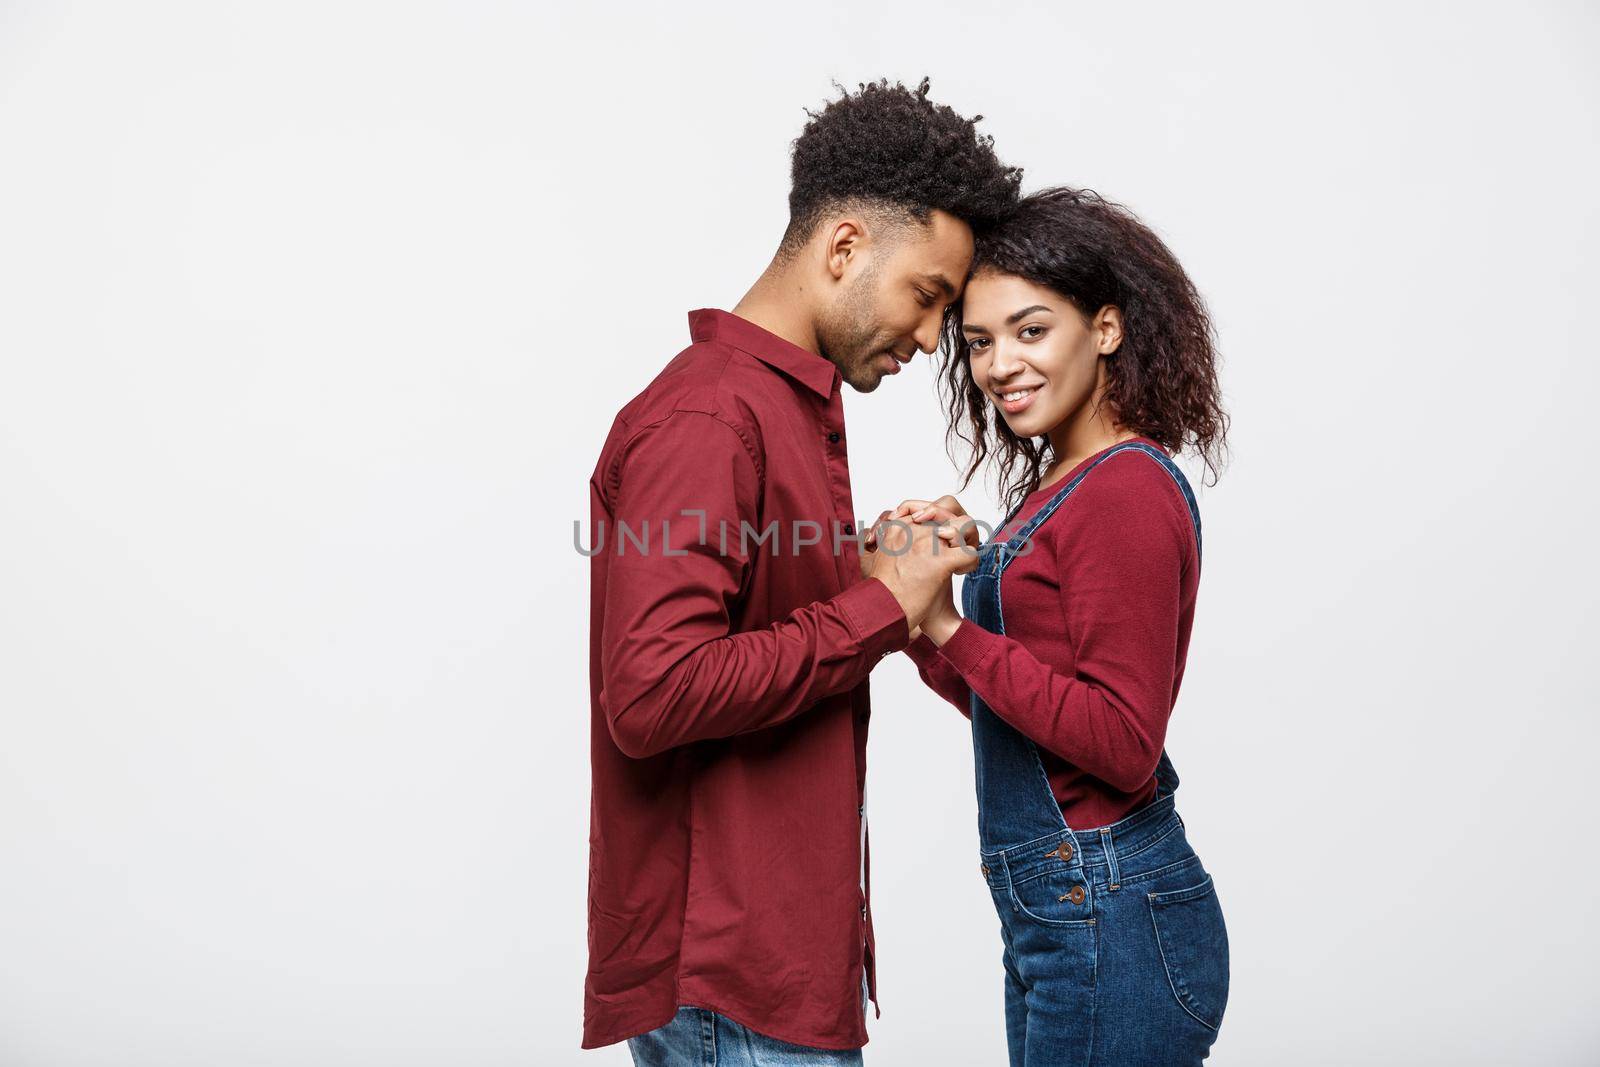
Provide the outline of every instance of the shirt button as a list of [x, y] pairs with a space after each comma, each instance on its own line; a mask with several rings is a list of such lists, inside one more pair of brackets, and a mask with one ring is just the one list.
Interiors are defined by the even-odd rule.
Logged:
[[861, 920], [864, 921], [867, 919], [867, 907], [864, 903], [861, 907], [860, 912]]
[[828, 441], [831, 443], [837, 443], [840, 439], [840, 434], [837, 432], [830, 432], [828, 436]]
[[844, 525], [843, 529], [846, 534], [853, 535], [855, 532], [854, 523], [848, 522]]

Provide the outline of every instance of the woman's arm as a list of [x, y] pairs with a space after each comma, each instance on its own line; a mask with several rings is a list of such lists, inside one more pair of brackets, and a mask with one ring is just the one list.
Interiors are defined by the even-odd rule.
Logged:
[[971, 691], [966, 681], [950, 662], [939, 654], [939, 647], [925, 634], [921, 634], [903, 650], [914, 662], [924, 683], [970, 718], [970, 699]]
[[[951, 664], [938, 656], [938, 647], [923, 634], [920, 626], [910, 629], [911, 642], [904, 650], [914, 662], [924, 683], [970, 718], [970, 690], [966, 682]], [[896, 509], [882, 511], [865, 538], [870, 551], [875, 551], [875, 534], [878, 524], [889, 518], [911, 521], [930, 519], [955, 526], [960, 539], [975, 553], [980, 540], [975, 525], [962, 525], [969, 518], [954, 496], [945, 496], [936, 501], [915, 499], [903, 501]], [[925, 621], [941, 617], [959, 623], [951, 587], [947, 585], [942, 601], [935, 604]], [[955, 552], [956, 538], [947, 538]], [[863, 561], [869, 557], [863, 552]]]
[[994, 712], [1032, 740], [1121, 791], [1134, 791], [1150, 779], [1162, 751], [1173, 696], [1184, 560], [1192, 544], [1187, 515], [1178, 515], [1165, 493], [1173, 490], [1146, 475], [1167, 476], [1163, 471], [1132, 466], [1149, 460], [1132, 458], [1100, 468], [1034, 536], [1046, 539], [1060, 573], [1061, 606], [1076, 654], [1074, 673], [1064, 673], [1041, 661], [1016, 640], [989, 631], [966, 619], [953, 626], [946, 620], [925, 620], [923, 640], [939, 645], [938, 658], [945, 660]]

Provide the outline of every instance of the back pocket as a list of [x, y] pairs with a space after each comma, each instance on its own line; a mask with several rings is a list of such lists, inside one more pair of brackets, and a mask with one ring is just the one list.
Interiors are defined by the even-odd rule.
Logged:
[[1190, 888], [1147, 895], [1157, 942], [1168, 982], [1180, 1006], [1202, 1024], [1213, 1030], [1219, 1029], [1227, 1001], [1229, 982], [1228, 940], [1223, 916], [1211, 876], [1207, 874], [1203, 882]]

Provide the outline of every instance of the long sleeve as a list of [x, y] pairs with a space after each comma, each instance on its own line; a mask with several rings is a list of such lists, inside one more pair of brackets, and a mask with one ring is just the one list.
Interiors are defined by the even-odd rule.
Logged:
[[1059, 571], [1060, 602], [1075, 657], [1074, 670], [1067, 674], [1042, 661], [1018, 641], [964, 620], [938, 651], [995, 713], [1035, 742], [1119, 790], [1132, 791], [1148, 781], [1161, 755], [1174, 694], [1185, 555], [1191, 542], [1186, 516], [1176, 513], [1163, 471], [1141, 468], [1144, 459], [1129, 459], [1095, 472], [1073, 499], [1035, 533]]
[[[909, 622], [894, 595], [877, 579], [862, 579], [831, 598], [803, 606], [767, 628], [733, 633], [733, 616], [750, 564], [742, 523], [757, 537], [761, 480], [754, 455], [738, 430], [711, 413], [682, 410], [637, 431], [623, 452], [605, 551], [613, 553], [603, 600], [602, 705], [615, 743], [628, 756], [641, 759], [698, 740], [731, 736], [784, 722], [824, 697], [854, 688], [883, 656], [909, 642]], [[642, 530], [647, 551], [637, 548]]]
[[939, 654], [939, 646], [924, 634], [920, 635], [903, 650], [913, 661], [923, 682], [936, 693], [954, 706], [970, 719], [970, 701], [971, 691], [966, 681], [950, 662]]

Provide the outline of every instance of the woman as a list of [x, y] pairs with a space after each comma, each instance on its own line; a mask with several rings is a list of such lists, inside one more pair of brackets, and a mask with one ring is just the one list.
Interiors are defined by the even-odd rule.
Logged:
[[[1178, 778], [1162, 744], [1185, 664], [1200, 567], [1200, 522], [1191, 486], [1169, 455], [1190, 445], [1214, 474], [1225, 434], [1209, 317], [1197, 292], [1167, 247], [1128, 211], [1088, 191], [1060, 188], [1034, 193], [999, 231], [979, 238], [971, 277], [946, 326], [943, 348], [953, 433], [963, 410], [976, 449], [967, 482], [994, 446], [1011, 515], [962, 580], [963, 619], [949, 596], [927, 616], [908, 651], [925, 682], [971, 718], [981, 832], [979, 866], [1001, 918], [1010, 1063], [1149, 1067], [1202, 1062], [1218, 1032], [1227, 998], [1229, 971], [1226, 929], [1213, 881], [1189, 843], [1173, 801]], [[972, 525], [957, 500], [903, 502], [893, 518]]]

